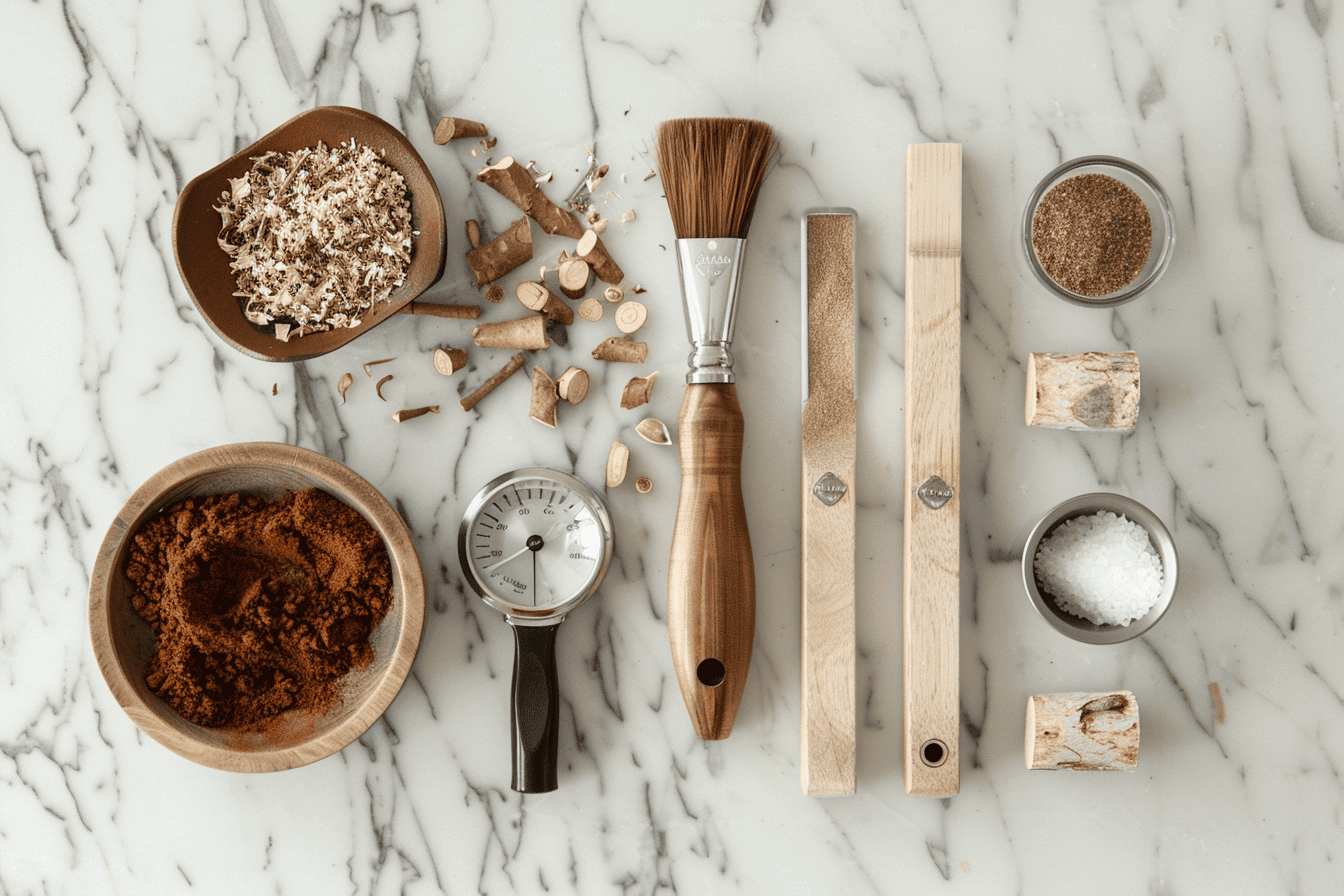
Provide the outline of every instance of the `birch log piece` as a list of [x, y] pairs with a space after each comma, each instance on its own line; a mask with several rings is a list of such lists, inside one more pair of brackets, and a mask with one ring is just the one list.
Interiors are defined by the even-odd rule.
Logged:
[[496, 280], [530, 260], [534, 254], [529, 221], [526, 216], [517, 220], [505, 231], [485, 245], [475, 245], [466, 254], [467, 263], [475, 275], [478, 288]]
[[1132, 431], [1137, 420], [1140, 392], [1140, 371], [1137, 352], [1129, 351], [1117, 353], [1096, 352], [1069, 354], [1031, 353], [1027, 373], [1025, 417], [1028, 425], [1079, 431]]
[[543, 194], [530, 173], [512, 157], [506, 157], [498, 163], [480, 169], [477, 174], [478, 180], [492, 187], [512, 202], [540, 225], [549, 234], [559, 234], [578, 240], [584, 233], [584, 227], [568, 212], [558, 207]]
[[1117, 770], [1132, 771], [1137, 767], [1140, 737], [1138, 702], [1130, 691], [1117, 691], [1108, 693], [1073, 693], [1036, 695], [1030, 698], [1027, 706], [1025, 756], [1028, 769]]

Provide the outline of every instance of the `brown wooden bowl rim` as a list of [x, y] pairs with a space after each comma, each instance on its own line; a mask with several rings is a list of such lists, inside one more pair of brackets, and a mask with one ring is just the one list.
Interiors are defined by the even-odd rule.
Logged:
[[[365, 732], [389, 706], [406, 680], [419, 646], [425, 611], [425, 580], [408, 527], [387, 499], [368, 481], [343, 464], [307, 449], [282, 443], [256, 442], [221, 446], [190, 454], [159, 470], [134, 492], [113, 520], [99, 548], [90, 581], [89, 602], [90, 637], [97, 664], [115, 699], [139, 728], [163, 746], [199, 764], [226, 771], [278, 771], [302, 766], [337, 753]], [[117, 572], [115, 560], [127, 538], [148, 516], [160, 509], [163, 495], [175, 486], [205, 474], [243, 463], [299, 470], [319, 478], [337, 492], [337, 497], [367, 516], [385, 541], [395, 576], [399, 580], [404, 608], [397, 640], [386, 670], [342, 723], [321, 735], [296, 746], [240, 751], [201, 742], [164, 721], [137, 693], [119, 653], [112, 647], [110, 581]]]
[[[214, 333], [233, 348], [254, 359], [276, 362], [296, 362], [313, 358], [337, 349], [371, 330], [402, 309], [440, 280], [446, 267], [446, 217], [441, 194], [428, 166], [405, 134], [386, 120], [356, 107], [330, 105], [315, 107], [299, 113], [259, 138], [248, 146], [188, 181], [179, 194], [173, 211], [172, 238], [175, 263], [181, 280], [198, 311]], [[346, 118], [359, 119], [385, 132], [389, 143], [395, 142], [405, 152], [417, 168], [416, 175], [424, 178], [428, 187], [423, 197], [412, 190], [412, 212], [422, 234], [432, 229], [437, 231], [434, 245], [417, 244], [417, 249], [437, 252], [437, 263], [432, 273], [414, 278], [424, 282], [409, 282], [395, 292], [390, 302], [372, 309], [360, 327], [324, 332], [277, 343], [286, 354], [268, 354], [242, 344], [225, 332], [198, 296], [193, 277], [183, 263], [179, 245], [184, 210], [194, 203], [203, 183], [226, 169], [239, 166], [251, 157], [271, 148], [269, 144], [311, 117]], [[305, 338], [308, 346], [323, 345], [318, 350], [303, 352]], [[410, 191], [410, 172], [401, 171]], [[408, 277], [416, 269], [417, 259], [413, 258]], [[428, 207], [420, 207], [421, 200], [428, 200]], [[217, 197], [211, 196], [206, 200], [213, 203]]]

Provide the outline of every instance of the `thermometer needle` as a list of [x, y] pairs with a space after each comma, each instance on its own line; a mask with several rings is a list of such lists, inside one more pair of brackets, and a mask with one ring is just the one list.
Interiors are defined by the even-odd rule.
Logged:
[[548, 541], [560, 533], [566, 523], [563, 519], [557, 521], [540, 539], [540, 541], [533, 547], [533, 540], [538, 536], [530, 536], [522, 548], [507, 557], [503, 558], [488, 566], [483, 568], [483, 572], [490, 572], [518, 557], [528, 550], [537, 551]]

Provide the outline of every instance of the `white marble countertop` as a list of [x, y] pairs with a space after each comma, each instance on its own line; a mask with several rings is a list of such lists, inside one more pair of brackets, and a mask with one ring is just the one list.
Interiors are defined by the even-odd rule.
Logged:
[[[967, 4], [777, 0], [682, 4], [450, 2], [41, 2], [6, 4], [0, 51], [0, 288], [8, 318], [0, 348], [0, 893], [245, 893], [1339, 893], [1344, 846], [1344, 549], [1342, 302], [1344, 262], [1344, 21], [1325, 0]], [[525, 418], [526, 379], [516, 376], [471, 415], [456, 409], [457, 389], [481, 381], [508, 353], [475, 351], [467, 379], [444, 380], [411, 356], [469, 341], [466, 322], [398, 317], [333, 354], [292, 366], [251, 361], [221, 342], [203, 323], [176, 273], [169, 234], [173, 204], [184, 182], [305, 108], [358, 105], [399, 125], [430, 164], [449, 211], [449, 268], [427, 299], [472, 301], [460, 222], [477, 216], [499, 229], [516, 213], [475, 179], [470, 143], [434, 146], [431, 128], [445, 113], [488, 121], [504, 152], [555, 170], [554, 197], [577, 182], [586, 144], [611, 165], [608, 244], [650, 307], [650, 363], [633, 371], [592, 364], [593, 392], [551, 432]], [[298, 443], [345, 462], [392, 499], [412, 529], [429, 585], [429, 611], [413, 674], [382, 720], [342, 753], [298, 770], [249, 777], [194, 766], [140, 733], [113, 700], [90, 653], [86, 619], [90, 567], [108, 523], [132, 491], [161, 466], [198, 449], [250, 439]], [[651, 413], [675, 419], [686, 349], [669, 217], [646, 158], [659, 120], [686, 115], [757, 116], [776, 127], [783, 151], [756, 210], [735, 346], [747, 431], [745, 482], [760, 596], [753, 668], [733, 736], [710, 745], [694, 738], [672, 675], [665, 620], [667, 554], [676, 502], [677, 452], [639, 443], [617, 399], [629, 374], [662, 370]], [[904, 156], [911, 141], [964, 144], [962, 792], [947, 801], [906, 796], [900, 770]], [[858, 795], [821, 801], [799, 791], [799, 213], [813, 205], [850, 205], [860, 213]], [[522, 798], [508, 789], [509, 630], [465, 590], [451, 540], [468, 496], [510, 466], [547, 463], [600, 483], [608, 444], [625, 439], [655, 491], [610, 490], [619, 553], [600, 595], [572, 615], [559, 636], [563, 686], [560, 791]], [[1095, 152], [1123, 156], [1148, 168], [1170, 192], [1179, 232], [1174, 263], [1152, 294], [1112, 312], [1071, 307], [1044, 293], [1020, 264], [1016, 230], [1027, 193], [1059, 161]], [[1054, 503], [1093, 489], [1121, 492], [1149, 505], [1170, 527], [1181, 555], [1180, 589], [1169, 615], [1144, 638], [1105, 649], [1071, 642], [1047, 627], [1022, 594], [1018, 556], [1027, 529]], [[1124, 438], [1026, 429], [1020, 411], [1028, 352], [1138, 350], [1144, 377], [1139, 427]], [[1022, 759], [1024, 704], [1031, 693], [1130, 688], [1140, 701], [1144, 744], [1135, 774], [1028, 773]], [[442, 401], [445, 413], [396, 426], [368, 387], [334, 398], [340, 374], [398, 355], [391, 404]], [[547, 356], [554, 374], [609, 332], [608, 319]]]

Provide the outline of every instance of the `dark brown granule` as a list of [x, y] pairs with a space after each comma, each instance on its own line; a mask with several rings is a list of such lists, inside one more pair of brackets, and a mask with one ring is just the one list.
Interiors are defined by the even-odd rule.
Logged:
[[145, 677], [150, 689], [187, 721], [206, 727], [259, 731], [290, 709], [321, 717], [341, 700], [340, 677], [374, 660], [370, 636], [392, 604], [390, 562], [381, 537], [360, 514], [322, 490], [310, 489], [273, 501], [238, 493], [187, 499], [160, 512], [136, 530], [125, 572], [136, 589], [131, 605], [154, 629], [155, 649]]
[[1144, 267], [1151, 249], [1152, 223], [1146, 204], [1132, 189], [1117, 179], [1103, 174], [1090, 173], [1069, 178], [1052, 187], [1038, 203], [1032, 222], [1032, 246], [1041, 266], [1052, 280], [1065, 290], [1090, 298], [1100, 298], [1116, 292], [1134, 281]]

